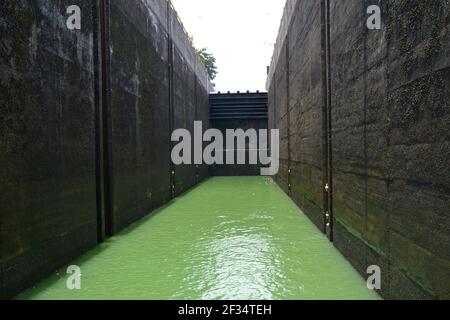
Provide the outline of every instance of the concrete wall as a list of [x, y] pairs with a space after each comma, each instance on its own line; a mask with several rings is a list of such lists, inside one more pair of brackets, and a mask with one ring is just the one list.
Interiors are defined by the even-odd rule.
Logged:
[[[99, 235], [99, 220], [109, 219], [98, 214], [104, 210], [96, 197], [101, 189], [95, 180], [101, 167], [96, 136], [102, 109], [111, 118], [107, 122], [111, 134], [105, 143], [111, 147], [112, 189], [112, 233], [117, 232], [172, 198], [170, 154], [170, 135], [173, 124], [192, 126], [193, 118], [209, 121], [209, 86], [207, 74], [190, 45], [175, 12], [165, 0], [112, 1], [107, 14], [111, 26], [108, 30], [110, 59], [107, 80], [110, 84], [110, 101], [106, 102], [99, 97], [104, 84], [100, 82], [100, 70], [97, 43], [99, 36], [99, 1], [77, 0], [20, 0], [0, 2], [0, 187], [0, 298], [8, 298], [18, 293], [96, 245]], [[188, 168], [182, 173], [176, 169], [177, 195], [208, 176], [207, 168], [202, 167], [197, 169]], [[82, 17], [82, 30], [69, 31], [66, 27], [66, 8], [74, 3], [80, 6]], [[176, 75], [171, 84], [172, 70]], [[177, 96], [171, 105], [171, 95]], [[168, 55], [173, 50], [174, 58]]]
[[67, 30], [65, 17], [66, 1], [2, 1], [0, 23], [0, 187], [0, 297], [4, 298], [17, 292], [97, 243], [95, 177], [95, 124], [92, 3], [86, 0], [69, 2], [79, 4], [85, 14], [83, 31], [74, 33]]
[[[365, 277], [367, 266], [375, 264], [382, 268], [382, 294], [385, 298], [408, 299], [450, 298], [450, 180], [448, 166], [450, 155], [449, 133], [450, 63], [449, 53], [450, 6], [448, 1], [358, 1], [330, 1], [331, 77], [332, 178], [334, 226], [334, 244]], [[324, 154], [323, 148], [325, 92], [319, 88], [324, 88], [326, 64], [320, 51], [324, 48], [324, 34], [320, 27], [325, 1], [289, 1], [274, 57], [268, 82], [270, 123], [272, 127], [279, 127], [290, 143], [282, 142], [282, 154], [292, 173], [288, 180], [286, 165], [277, 178], [281, 186], [288, 191], [287, 180], [291, 183], [291, 195], [319, 227], [323, 228], [323, 182], [322, 177]], [[383, 30], [367, 30], [367, 6], [378, 3], [382, 10]]]
[[111, 82], [112, 152], [114, 231], [117, 232], [169, 200], [172, 193], [172, 170], [174, 174], [175, 195], [179, 195], [207, 176], [203, 167], [198, 169], [194, 166], [180, 166], [172, 169], [170, 157], [170, 136], [174, 128], [186, 128], [193, 132], [194, 120], [203, 120], [205, 128], [209, 125], [208, 77], [191, 44], [176, 14], [166, 0], [144, 0], [140, 1], [116, 0], [111, 2], [110, 15]]
[[[280, 172], [275, 178], [282, 188], [305, 210], [316, 225], [321, 226], [323, 222], [322, 214], [324, 209], [323, 205], [322, 130], [323, 81], [322, 74], [321, 1], [288, 1], [278, 40], [276, 49], [269, 75], [269, 123], [271, 127], [280, 129]], [[288, 27], [288, 18], [290, 22]]]

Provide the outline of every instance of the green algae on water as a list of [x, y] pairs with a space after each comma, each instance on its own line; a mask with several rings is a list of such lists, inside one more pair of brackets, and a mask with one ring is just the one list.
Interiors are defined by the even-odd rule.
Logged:
[[88, 253], [73, 263], [81, 268], [81, 290], [68, 290], [66, 284], [68, 276], [64, 269], [21, 295], [20, 299], [230, 299], [379, 299], [378, 295], [367, 288], [364, 280], [321, 233], [269, 177], [216, 177], [207, 181]]

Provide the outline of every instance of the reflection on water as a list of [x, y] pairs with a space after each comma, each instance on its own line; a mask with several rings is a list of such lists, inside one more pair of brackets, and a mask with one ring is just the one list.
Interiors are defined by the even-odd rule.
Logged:
[[[192, 249], [192, 254], [186, 255], [183, 259], [199, 261], [199, 264], [191, 265], [187, 270], [188, 276], [181, 287], [182, 291], [193, 285], [197, 285], [196, 292], [203, 292], [201, 299], [232, 299], [236, 297], [246, 297], [250, 299], [273, 299], [274, 288], [281, 279], [278, 275], [280, 261], [271, 243], [270, 238], [261, 235], [261, 230], [243, 229], [230, 227], [211, 234], [213, 236], [204, 238]], [[186, 295], [182, 293], [180, 297]]]

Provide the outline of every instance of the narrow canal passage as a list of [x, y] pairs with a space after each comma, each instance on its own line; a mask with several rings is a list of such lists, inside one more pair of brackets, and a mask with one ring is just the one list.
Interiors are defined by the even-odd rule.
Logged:
[[378, 299], [377, 295], [367, 289], [364, 280], [270, 178], [260, 177], [219, 177], [212, 178], [117, 236], [110, 239], [73, 263], [82, 269], [81, 290], [67, 290], [66, 285], [67, 276], [65, 268], [40, 284], [21, 295], [19, 299], [271, 299]]

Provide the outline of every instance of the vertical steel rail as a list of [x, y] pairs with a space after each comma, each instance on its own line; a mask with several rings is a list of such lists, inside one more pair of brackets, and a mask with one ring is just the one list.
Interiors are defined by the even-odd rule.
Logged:
[[291, 131], [290, 124], [291, 126], [290, 115], [290, 58], [290, 52], [289, 48], [290, 44], [289, 39], [289, 31], [285, 39], [286, 52], [286, 102], [287, 108], [286, 112], [287, 112], [286, 116], [287, 120], [287, 139], [288, 170], [287, 175], [288, 193], [291, 198], [292, 196], [292, 190], [291, 171], [292, 173], [291, 166], [291, 145], [290, 141], [291, 137]]
[[98, 188], [101, 189], [102, 195], [100, 200], [102, 204], [102, 215], [101, 219], [103, 223], [102, 229], [105, 236], [112, 236], [114, 232], [113, 197], [112, 149], [112, 126], [111, 103], [110, 55], [110, 33], [110, 4], [109, 0], [99, 0], [99, 50], [98, 54], [99, 64], [99, 85], [98, 98], [99, 102], [98, 107], [99, 114], [98, 119], [98, 138], [99, 152], [98, 161], [99, 173], [102, 177], [98, 182]]
[[323, 226], [322, 230], [325, 235], [327, 232], [327, 224], [328, 196], [326, 188], [328, 181], [327, 159], [328, 159], [327, 152], [328, 154], [327, 141], [327, 74], [327, 70], [326, 27], [326, 12], [325, 8], [326, 4], [326, 0], [321, 0], [321, 47], [322, 81], [322, 150], [322, 168], [323, 198]]
[[326, 144], [327, 150], [326, 154], [327, 156], [326, 160], [327, 164], [327, 184], [326, 188], [328, 217], [329, 229], [329, 235], [330, 241], [333, 241], [334, 222], [333, 207], [333, 190], [332, 167], [332, 103], [331, 60], [331, 33], [330, 0], [325, 0], [325, 5], [326, 49], [326, 99]]
[[[194, 65], [195, 70], [194, 71], [194, 108], [195, 112], [194, 121], [201, 121], [204, 119], [198, 119], [199, 115], [198, 110], [198, 94], [197, 96], [198, 86], [197, 67], [197, 60], [196, 58]], [[200, 168], [198, 164], [195, 164], [195, 184], [198, 184], [200, 180]], [[202, 149], [203, 151], [203, 146]]]
[[171, 158], [171, 152], [173, 148], [174, 144], [171, 140], [171, 135], [174, 129], [174, 70], [173, 66], [174, 60], [174, 49], [172, 37], [172, 9], [171, 2], [167, 0], [167, 22], [168, 44], [168, 63], [169, 85], [168, 91], [169, 99], [169, 144], [170, 148], [169, 152], [170, 174], [170, 193], [171, 199], [175, 198], [176, 194], [175, 193], [176, 174], [174, 165]]
[[95, 137], [96, 187], [96, 199], [97, 221], [97, 239], [98, 243], [102, 243], [105, 238], [105, 233], [104, 192], [104, 184], [103, 163], [104, 159], [103, 136], [103, 119], [102, 115], [103, 111], [102, 98], [101, 71], [101, 59], [100, 55], [101, 49], [101, 34], [100, 15], [101, 6], [99, 1], [94, 1], [92, 6], [94, 25], [94, 66], [95, 88]]
[[334, 225], [333, 208], [333, 203], [332, 198], [333, 194], [332, 165], [332, 115], [331, 111], [332, 105], [331, 61], [330, 10], [330, 0], [322, 0], [321, 6], [322, 34], [322, 58], [323, 70], [322, 74], [323, 80], [323, 110], [322, 114], [323, 118], [322, 124], [323, 128], [323, 147], [322, 151], [323, 157], [322, 161], [323, 171], [323, 195], [324, 210], [323, 217], [323, 232], [327, 234], [332, 242], [333, 240], [333, 229]]

